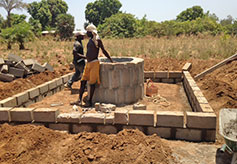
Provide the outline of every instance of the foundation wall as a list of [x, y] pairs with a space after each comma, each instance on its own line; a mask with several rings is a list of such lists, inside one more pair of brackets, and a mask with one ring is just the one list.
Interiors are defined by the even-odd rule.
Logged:
[[70, 79], [73, 74], [74, 73], [70, 73], [58, 78], [40, 85], [34, 88], [32, 88], [21, 93], [17, 94], [13, 96], [0, 101], [0, 107], [26, 107], [32, 104], [42, 100], [44, 98], [48, 96], [50, 96], [64, 89], [64, 84]]
[[170, 111], [158, 112], [142, 110], [137, 110], [131, 111], [127, 110], [115, 111], [114, 114], [109, 116], [102, 113], [97, 113], [93, 114], [89, 113], [61, 113], [57, 110], [42, 108], [19, 108], [15, 107], [23, 105], [17, 103], [26, 101], [25, 94], [30, 100], [37, 99], [44, 94], [53, 94], [53, 91], [57, 91], [68, 79], [73, 74], [69, 74], [55, 80], [48, 82], [30, 90], [26, 91], [28, 94], [23, 93], [18, 95], [18, 97], [14, 96], [1, 101], [0, 116], [0, 123], [22, 124], [29, 123], [38, 125], [42, 125], [55, 130], [60, 130], [67, 131], [71, 133], [77, 133], [85, 131], [90, 132], [99, 132], [109, 134], [114, 134], [124, 129], [138, 129], [148, 135], [156, 134], [164, 138], [171, 139], [175, 139], [191, 141], [204, 141], [211, 142], [215, 141], [216, 133], [216, 116], [212, 109], [208, 103], [188, 71], [182, 72], [144, 72], [144, 78], [153, 78], [153, 81], [165, 79], [174, 79], [174, 81], [182, 81], [188, 98], [193, 109], [193, 112], [176, 112]]

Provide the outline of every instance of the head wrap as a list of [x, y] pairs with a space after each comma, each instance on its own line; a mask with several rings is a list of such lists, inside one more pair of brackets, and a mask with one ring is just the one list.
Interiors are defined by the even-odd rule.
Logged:
[[93, 34], [93, 38], [92, 39], [98, 49], [98, 41], [96, 41], [100, 39], [95, 25], [91, 24], [90, 24], [86, 27], [86, 31], [91, 32]]

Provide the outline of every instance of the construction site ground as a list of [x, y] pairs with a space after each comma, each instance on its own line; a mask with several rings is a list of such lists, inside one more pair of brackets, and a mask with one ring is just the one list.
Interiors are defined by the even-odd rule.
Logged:
[[[41, 126], [25, 125], [14, 126], [7, 124], [0, 124], [0, 163], [161, 163], [165, 164], [172, 163], [181, 163], [185, 164], [192, 163], [202, 164], [211, 163], [226, 164], [230, 163], [231, 155], [220, 153], [219, 149], [224, 142], [222, 138], [218, 133], [218, 121], [217, 123], [217, 139], [215, 143], [194, 143], [182, 141], [174, 141], [162, 139], [154, 135], [150, 136], [146, 136], [137, 130], [124, 130], [115, 135], [109, 135], [98, 133], [90, 133], [70, 134], [54, 131]], [[198, 80], [197, 83], [218, 117], [220, 108], [237, 108], [237, 61], [233, 61]], [[191, 74], [194, 76], [219, 62], [219, 60], [200, 60], [196, 59], [184, 60], [162, 58], [160, 59], [145, 59], [145, 71], [180, 71], [186, 62], [192, 62]], [[69, 72], [68, 67], [61, 67], [56, 69], [55, 73], [49, 73], [47, 72], [35, 75], [25, 79], [18, 79], [9, 83], [0, 83], [0, 100], [53, 79]], [[72, 100], [76, 99], [78, 95], [72, 95]]]

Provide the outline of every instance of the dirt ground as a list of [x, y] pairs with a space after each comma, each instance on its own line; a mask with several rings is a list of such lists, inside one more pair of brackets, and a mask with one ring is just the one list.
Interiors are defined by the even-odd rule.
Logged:
[[[226, 164], [230, 163], [231, 155], [223, 154], [218, 151], [223, 143], [222, 138], [217, 134], [217, 143], [193, 143], [181, 141], [172, 141], [161, 139], [155, 135], [151, 136], [146, 136], [136, 130], [125, 130], [115, 135], [108, 135], [97, 133], [82, 133], [74, 135], [53, 131], [44, 127], [28, 125], [13, 126], [6, 124], [0, 125], [0, 163], [90, 163], [162, 163], [166, 164], [171, 163], [178, 163], [187, 164], [191, 163], [204, 164], [209, 163]], [[217, 119], [221, 108], [237, 108], [237, 61], [234, 61], [201, 78], [197, 83], [217, 115]], [[219, 60], [204, 60], [192, 59], [185, 61], [161, 58], [162, 59], [145, 59], [145, 70], [155, 70], [159, 71], [164, 70], [180, 70], [187, 61], [192, 63], [191, 75], [194, 76], [199, 73], [219, 62]], [[0, 83], [0, 99], [3, 99], [59, 76], [68, 72], [68, 68], [62, 68], [56, 73], [46, 73], [35, 75], [27, 79], [19, 79], [9, 83]]]
[[[154, 83], [152, 84], [158, 87], [158, 94], [152, 97], [149, 97], [145, 96], [144, 99], [139, 101], [138, 103], [140, 104], [144, 104], [147, 106], [147, 110], [160, 111], [190, 111], [192, 110], [188, 102], [188, 100], [185, 93], [181, 83], [179, 84], [170, 84], [158, 83]], [[78, 98], [78, 94], [79, 90], [78, 88], [80, 84], [78, 82], [73, 84], [73, 89], [72, 93], [69, 89], [64, 89], [63, 91], [59, 92], [52, 96], [44, 98], [42, 101], [36, 103], [29, 106], [31, 108], [53, 108], [58, 109], [63, 113], [68, 113], [73, 112], [73, 108], [70, 104], [70, 102], [76, 101]], [[127, 104], [126, 109], [131, 109], [132, 111], [133, 105], [128, 105]], [[82, 111], [82, 107], [78, 107], [78, 111]], [[94, 112], [94, 108], [93, 110], [90, 110], [90, 112]], [[119, 110], [123, 107], [119, 108], [116, 108]], [[87, 91], [86, 93], [83, 95], [87, 95]]]

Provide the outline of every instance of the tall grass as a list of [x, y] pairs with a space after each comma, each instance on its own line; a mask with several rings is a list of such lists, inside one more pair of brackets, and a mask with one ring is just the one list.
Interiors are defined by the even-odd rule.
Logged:
[[[187, 59], [191, 58], [204, 59], [223, 59], [228, 57], [232, 55], [237, 52], [237, 38], [226, 35], [213, 36], [207, 35], [199, 35], [197, 36], [187, 36], [154, 38], [154, 37], [137, 38], [127, 39], [102, 39], [105, 47], [111, 56], [131, 56], [145, 58], [166, 58]], [[6, 45], [0, 44], [0, 57], [7, 58], [8, 53], [11, 53], [19, 55], [23, 58], [32, 58], [37, 59], [40, 63], [49, 62], [53, 65], [58, 66], [67, 64], [72, 61], [72, 53], [73, 41], [57, 41], [52, 37], [42, 37], [39, 39], [37, 39], [31, 42], [26, 43], [25, 47], [28, 49], [19, 51], [17, 45], [13, 45], [13, 50], [7, 50]], [[86, 53], [86, 44], [88, 41], [86, 38], [83, 42], [84, 46], [84, 50]], [[100, 56], [102, 53], [100, 50]]]

